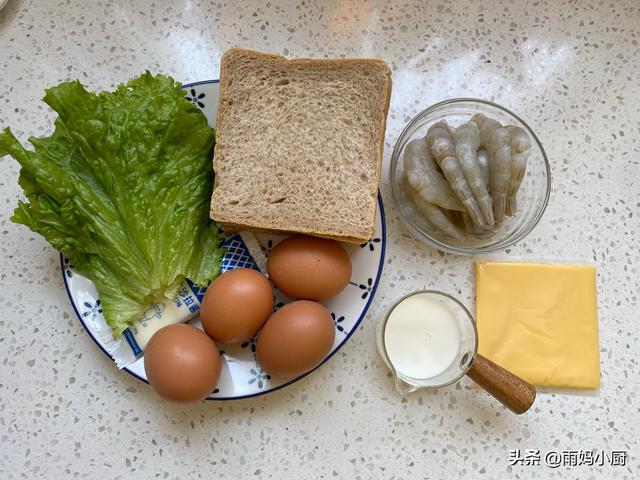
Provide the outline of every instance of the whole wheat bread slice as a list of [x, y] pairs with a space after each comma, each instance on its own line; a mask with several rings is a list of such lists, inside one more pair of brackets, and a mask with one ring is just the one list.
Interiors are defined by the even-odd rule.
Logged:
[[209, 216], [226, 229], [277, 232], [298, 232], [356, 243], [366, 241], [373, 233], [378, 185], [391, 87], [391, 75], [388, 66], [380, 60], [342, 60], [288, 59], [284, 57], [240, 49], [230, 49], [222, 56], [220, 78], [220, 101], [217, 114], [214, 162], [215, 180]]

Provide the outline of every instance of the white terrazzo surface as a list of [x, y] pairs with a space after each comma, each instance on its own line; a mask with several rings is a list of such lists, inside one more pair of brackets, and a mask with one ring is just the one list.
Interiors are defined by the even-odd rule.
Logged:
[[[394, 85], [386, 139], [385, 166], [402, 125], [420, 109], [442, 99], [461, 96], [487, 97], [517, 112], [536, 130], [552, 162], [553, 190], [548, 211], [532, 235], [505, 254], [514, 258], [585, 261], [597, 264], [601, 342], [602, 389], [594, 395], [540, 394], [533, 410], [521, 418], [508, 413], [468, 381], [440, 391], [399, 398], [377, 356], [374, 344], [374, 323], [385, 307], [401, 295], [417, 288], [432, 287], [458, 294], [471, 307], [474, 292], [471, 259], [439, 253], [419, 244], [401, 229], [383, 181], [389, 228], [388, 258], [378, 294], [360, 330], [326, 366], [293, 386], [258, 399], [183, 407], [162, 402], [147, 386], [115, 368], [82, 330], [66, 297], [56, 252], [41, 238], [7, 220], [19, 196], [16, 164], [9, 158], [0, 159], [0, 309], [0, 479], [127, 478], [343, 478], [347, 479], [490, 478], [640, 478], [639, 284], [640, 130], [640, 5], [635, 1], [550, 1], [310, 2], [275, 2], [11, 0], [0, 14], [0, 126], [11, 126], [21, 138], [50, 131], [51, 114], [40, 101], [45, 87], [76, 77], [94, 89], [110, 88], [148, 68], [187, 82], [217, 77], [221, 52], [234, 45], [297, 56], [373, 56], [385, 59], [393, 69]], [[508, 466], [510, 448], [550, 450], [627, 450], [627, 466], [580, 467]]]

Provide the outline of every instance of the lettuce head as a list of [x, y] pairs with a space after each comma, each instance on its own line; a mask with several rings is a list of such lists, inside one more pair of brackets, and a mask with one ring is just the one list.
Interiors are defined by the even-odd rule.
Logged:
[[74, 267], [93, 281], [100, 296], [106, 321], [116, 337], [154, 301], [174, 297], [179, 284], [186, 278], [204, 285], [219, 273], [220, 250], [217, 228], [208, 215], [213, 178], [212, 157], [214, 134], [202, 112], [184, 98], [184, 92], [171, 77], [146, 73], [111, 92], [91, 93], [78, 81], [66, 82], [47, 90], [44, 100], [57, 114], [54, 132], [48, 137], [28, 139], [34, 150], [24, 148], [8, 128], [0, 132], [0, 156], [11, 155], [21, 166], [19, 181], [27, 200], [19, 202], [12, 219], [40, 234], [54, 247], [66, 255]]

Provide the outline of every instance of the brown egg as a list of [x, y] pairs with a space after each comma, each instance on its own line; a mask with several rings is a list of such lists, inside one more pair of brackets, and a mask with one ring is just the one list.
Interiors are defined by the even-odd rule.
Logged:
[[261, 330], [256, 347], [256, 357], [261, 367], [269, 374], [282, 377], [293, 377], [308, 371], [312, 369], [322, 362], [333, 346], [335, 335], [334, 325], [329, 311], [319, 303], [305, 300], [300, 300], [286, 305], [272, 315]]
[[200, 316], [205, 332], [213, 339], [222, 343], [234, 343], [249, 340], [263, 325], [273, 311], [273, 291], [270, 283], [259, 271], [242, 268], [226, 272], [219, 276], [208, 288], [203, 299], [200, 311]]
[[343, 247], [337, 241], [301, 235], [296, 235], [285, 240], [274, 247], [268, 257], [267, 268], [270, 278], [283, 293], [294, 298], [320, 301], [334, 296], [341, 292], [347, 285], [351, 277], [352, 267], [349, 256]]
[[214, 342], [202, 331], [190, 325], [184, 324], [177, 324], [163, 327], [152, 336], [147, 345], [144, 355], [144, 365], [147, 378], [150, 384], [159, 395], [165, 399], [180, 402], [195, 402], [203, 400], [213, 391], [219, 381], [221, 366], [221, 356]]

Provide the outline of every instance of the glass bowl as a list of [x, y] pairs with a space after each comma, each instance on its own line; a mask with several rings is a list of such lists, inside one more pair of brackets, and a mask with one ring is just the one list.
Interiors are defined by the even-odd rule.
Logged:
[[[550, 167], [546, 154], [540, 141], [528, 125], [516, 115], [505, 108], [488, 101], [469, 98], [462, 98], [443, 101], [425, 109], [412, 119], [403, 130], [393, 150], [390, 168], [390, 179], [393, 201], [405, 226], [420, 240], [440, 250], [460, 254], [476, 254], [493, 252], [505, 249], [526, 237], [538, 223], [544, 212], [548, 203], [550, 192]], [[458, 240], [441, 232], [417, 215], [408, 195], [402, 160], [405, 146], [414, 138], [423, 138], [432, 125], [444, 119], [451, 127], [457, 127], [471, 118], [475, 113], [480, 113], [505, 125], [518, 125], [527, 132], [531, 141], [531, 154], [527, 161], [526, 173], [517, 194], [518, 211], [512, 217], [506, 216], [500, 225], [479, 235], [464, 234], [464, 239]]]

